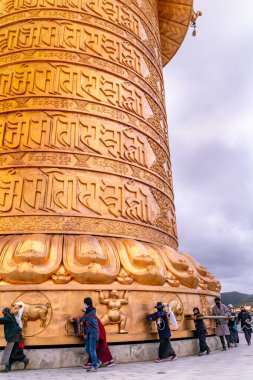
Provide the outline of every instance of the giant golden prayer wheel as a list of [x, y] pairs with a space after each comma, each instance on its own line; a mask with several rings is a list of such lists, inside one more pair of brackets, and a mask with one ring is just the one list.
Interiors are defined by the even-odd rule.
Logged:
[[184, 253], [177, 252], [178, 246], [166, 117], [162, 68], [172, 57], [182, 42], [188, 28], [192, 12], [192, 0], [1, 0], [0, 7], [0, 260], [0, 298], [2, 306], [11, 306], [16, 311], [22, 301], [25, 309], [23, 320], [26, 343], [34, 345], [65, 344], [79, 343], [78, 338], [67, 334], [64, 328], [68, 316], [80, 314], [84, 296], [92, 296], [99, 315], [106, 325], [109, 341], [136, 341], [156, 339], [155, 328], [146, 324], [145, 314], [152, 311], [156, 301], [163, 301], [170, 304], [178, 320], [179, 327], [173, 337], [192, 337], [192, 332], [183, 316], [197, 306], [207, 314], [214, 296], [220, 289], [220, 284], [207, 270]]

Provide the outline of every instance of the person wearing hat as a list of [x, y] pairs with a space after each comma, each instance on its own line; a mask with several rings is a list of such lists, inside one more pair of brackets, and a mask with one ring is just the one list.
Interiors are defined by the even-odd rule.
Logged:
[[252, 334], [251, 319], [252, 319], [250, 315], [246, 310], [245, 306], [241, 306], [240, 310], [241, 310], [239, 314], [238, 315], [238, 323], [237, 321], [238, 325], [240, 321], [241, 325], [241, 327], [245, 335], [246, 340], [248, 345], [251, 345], [251, 332]]
[[234, 310], [234, 308], [232, 304], [228, 304], [227, 307], [230, 313], [230, 317], [228, 322], [228, 326], [230, 333], [229, 340], [230, 338], [230, 344], [232, 347], [233, 343], [235, 347], [237, 347], [237, 343], [239, 343], [238, 329], [237, 324], [237, 315]]
[[169, 325], [168, 316], [167, 312], [163, 309], [165, 305], [161, 302], [157, 302], [156, 306], [157, 312], [148, 315], [146, 318], [149, 322], [156, 321], [160, 342], [158, 352], [158, 357], [155, 361], [156, 363], [160, 363], [166, 359], [170, 360], [174, 360], [178, 359], [171, 345], [170, 339], [171, 333]]
[[215, 331], [217, 336], [219, 336], [222, 344], [222, 351], [226, 351], [226, 346], [224, 336], [226, 339], [228, 348], [230, 348], [230, 332], [228, 326], [228, 318], [230, 315], [230, 313], [227, 307], [223, 304], [221, 302], [220, 298], [216, 297], [215, 300], [215, 304], [212, 308], [212, 314], [217, 317], [228, 317], [226, 318], [217, 318], [216, 321], [216, 329]]
[[14, 315], [9, 308], [4, 308], [2, 311], [3, 316], [0, 320], [0, 324], [4, 325], [4, 333], [7, 344], [4, 350], [1, 363], [1, 364], [6, 366], [1, 372], [11, 372], [11, 367], [14, 362], [20, 362], [24, 363], [24, 369], [26, 368], [30, 360], [24, 355], [23, 350], [24, 347], [22, 334], [21, 331], [22, 331]]

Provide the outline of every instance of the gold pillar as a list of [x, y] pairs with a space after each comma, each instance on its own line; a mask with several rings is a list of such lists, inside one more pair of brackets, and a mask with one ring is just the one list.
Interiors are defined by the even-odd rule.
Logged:
[[[147, 311], [162, 293], [181, 310], [178, 314], [183, 323], [183, 306], [191, 303], [179, 299], [174, 289], [193, 289], [196, 294], [205, 289], [209, 297], [220, 289], [216, 279], [190, 257], [176, 251], [178, 246], [164, 95], [162, 65], [168, 62], [180, 45], [188, 28], [192, 10], [192, 0], [177, 1], [143, 0], [2, 0], [0, 6], [0, 232], [0, 269], [2, 302], [7, 302], [6, 291], [13, 296], [7, 300], [13, 304], [19, 301], [41, 305], [45, 315], [44, 329], [36, 334], [36, 339], [42, 344], [52, 343], [56, 324], [63, 325], [67, 315], [61, 310], [72, 295], [66, 291], [73, 288], [75, 311], [84, 294], [91, 293], [98, 304], [107, 305], [109, 299], [121, 300], [118, 313], [119, 320], [113, 323], [109, 310], [100, 309], [115, 340], [133, 340], [133, 336], [138, 333], [138, 339], [150, 339], [150, 332], [141, 321], [142, 309], [137, 312], [138, 328], [134, 317], [127, 339], [114, 335], [128, 331], [118, 323], [122, 319], [121, 306], [131, 314], [131, 305], [137, 297]], [[42, 321], [38, 318], [28, 321], [25, 332], [29, 336], [29, 327], [32, 331]], [[113, 329], [113, 324], [120, 325], [117, 333]], [[65, 335], [64, 343], [73, 342]], [[94, 292], [103, 288], [106, 294]], [[129, 295], [119, 293], [131, 289]], [[34, 294], [35, 288], [43, 293]], [[72, 311], [69, 303], [68, 314]]]
[[1, 26], [1, 44], [2, 52], [0, 89], [1, 111], [1, 159], [4, 164], [1, 170], [1, 188], [0, 210], [2, 219], [0, 230], [2, 234], [25, 233], [60, 233], [91, 234], [124, 237], [131, 237], [153, 242], [157, 241], [177, 248], [175, 217], [164, 98], [158, 18], [151, 12], [157, 3], [144, 0], [141, 9], [146, 9], [153, 15], [150, 19], [133, 4], [126, 5], [119, 1], [20, 1], [13, 2], [8, 14]]

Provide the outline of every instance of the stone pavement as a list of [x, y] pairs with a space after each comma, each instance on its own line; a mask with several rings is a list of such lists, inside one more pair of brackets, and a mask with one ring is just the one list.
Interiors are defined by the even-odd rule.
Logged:
[[166, 362], [158, 364], [153, 362], [148, 362], [121, 364], [111, 368], [103, 368], [95, 373], [89, 373], [81, 367], [70, 368], [20, 371], [16, 371], [6, 374], [0, 374], [0, 379], [9, 380], [18, 380], [22, 379], [31, 380], [79, 380], [83, 379], [98, 380], [111, 380], [115, 379], [126, 380], [197, 380], [222, 380], [227, 379], [232, 380], [236, 379], [249, 380], [253, 380], [253, 346], [247, 346], [244, 337], [240, 334], [240, 343], [239, 347], [228, 350], [226, 352], [216, 351], [207, 356], [197, 357], [199, 356], [184, 357], [172, 362]]

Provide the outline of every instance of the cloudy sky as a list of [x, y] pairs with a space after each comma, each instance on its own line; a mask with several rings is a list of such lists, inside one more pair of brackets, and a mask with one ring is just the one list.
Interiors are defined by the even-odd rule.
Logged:
[[253, 124], [253, 0], [195, 0], [195, 9], [202, 10], [203, 16], [198, 19], [197, 36], [192, 38], [190, 31], [178, 53], [164, 70], [172, 165], [174, 181], [175, 199], [180, 247], [195, 257], [201, 264], [206, 266], [222, 283], [222, 291], [240, 291], [253, 294]]

